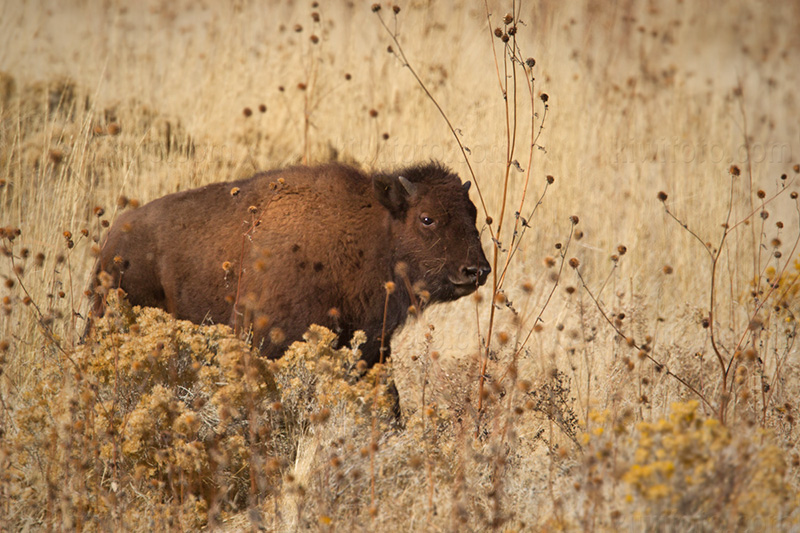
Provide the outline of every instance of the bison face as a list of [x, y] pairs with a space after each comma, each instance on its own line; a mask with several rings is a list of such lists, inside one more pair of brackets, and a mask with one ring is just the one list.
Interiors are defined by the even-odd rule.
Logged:
[[409, 281], [417, 288], [428, 291], [431, 302], [454, 300], [471, 293], [485, 283], [491, 268], [483, 252], [475, 224], [477, 211], [468, 194], [470, 182], [462, 184], [459, 178], [437, 164], [406, 169], [393, 175], [379, 175], [374, 178], [374, 190], [377, 198], [390, 213], [395, 264], [404, 263]]

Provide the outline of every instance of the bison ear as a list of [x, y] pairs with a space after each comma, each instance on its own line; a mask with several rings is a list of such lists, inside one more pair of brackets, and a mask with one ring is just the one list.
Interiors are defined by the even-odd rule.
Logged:
[[387, 175], [375, 175], [373, 178], [373, 187], [375, 196], [380, 203], [390, 211], [396, 217], [406, 210], [409, 196], [414, 192], [414, 185], [406, 179], [402, 177]]
[[466, 181], [462, 186], [463, 190], [468, 192], [469, 191], [471, 186], [471, 182], [470, 181]]

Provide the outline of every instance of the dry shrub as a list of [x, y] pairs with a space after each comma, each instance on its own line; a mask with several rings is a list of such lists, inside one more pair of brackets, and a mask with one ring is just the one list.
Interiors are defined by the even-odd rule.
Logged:
[[[581, 470], [586, 473], [577, 489], [585, 493], [594, 504], [613, 508], [611, 517], [620, 526], [650, 529], [708, 530], [720, 528], [726, 530], [748, 530], [757, 527], [785, 529], [796, 521], [797, 494], [792, 487], [789, 466], [778, 436], [768, 431], [742, 428], [734, 430], [701, 413], [698, 401], [672, 403], [669, 415], [654, 422], [639, 422], [634, 429], [628, 423], [630, 416], [616, 417], [608, 410], [591, 412], [595, 428], [584, 436], [587, 452]], [[608, 485], [601, 495], [593, 484]]]
[[332, 411], [352, 422], [354, 428], [370, 425], [373, 417], [382, 421], [376, 429], [382, 432], [393, 418], [394, 401], [384, 385], [373, 385], [382, 367], [376, 367], [363, 379], [358, 379], [357, 348], [333, 350], [334, 333], [314, 326], [307, 336], [307, 343], [295, 343], [285, 358], [274, 363], [255, 355], [247, 344], [237, 339], [226, 325], [199, 326], [172, 318], [161, 310], [132, 308], [112, 290], [106, 315], [95, 322], [87, 343], [71, 354], [48, 354], [37, 363], [38, 384], [14, 400], [17, 408], [1, 449], [5, 466], [2, 483], [8, 522], [16, 527], [35, 526], [100, 529], [123, 524], [133, 529], [179, 527], [192, 529], [226, 519], [230, 512], [258, 502], [281, 489], [283, 470], [294, 462], [298, 440], [327, 422]]

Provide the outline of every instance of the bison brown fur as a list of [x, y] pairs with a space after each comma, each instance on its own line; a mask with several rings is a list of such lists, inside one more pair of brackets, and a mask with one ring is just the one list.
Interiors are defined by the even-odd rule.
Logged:
[[[94, 271], [93, 286], [97, 289], [100, 272], [111, 274], [110, 285], [124, 290], [131, 304], [163, 308], [176, 317], [198, 323], [226, 323], [242, 331], [252, 331], [253, 341], [267, 357], [280, 357], [290, 342], [300, 339], [310, 324], [317, 323], [338, 332], [340, 342], [347, 342], [356, 330], [364, 330], [368, 341], [361, 347], [363, 360], [370, 366], [380, 360], [383, 333], [387, 349], [392, 333], [404, 323], [412, 304], [452, 301], [478, 289], [491, 270], [483, 252], [476, 226], [476, 209], [468, 195], [469, 184], [437, 163], [368, 176], [357, 169], [338, 164], [309, 167], [301, 166], [257, 174], [249, 179], [215, 184], [163, 197], [119, 216], [108, 233]], [[92, 315], [103, 315], [103, 298], [96, 297]], [[384, 308], [389, 280], [397, 287], [389, 296], [384, 325]]]

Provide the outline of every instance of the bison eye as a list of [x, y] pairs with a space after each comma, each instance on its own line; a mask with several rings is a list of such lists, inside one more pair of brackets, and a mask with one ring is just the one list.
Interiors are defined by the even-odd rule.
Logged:
[[424, 226], [432, 226], [435, 224], [435, 220], [432, 218], [424, 214], [420, 216], [420, 220]]

